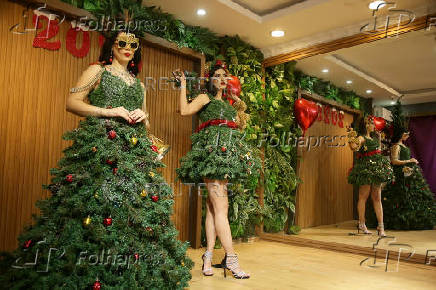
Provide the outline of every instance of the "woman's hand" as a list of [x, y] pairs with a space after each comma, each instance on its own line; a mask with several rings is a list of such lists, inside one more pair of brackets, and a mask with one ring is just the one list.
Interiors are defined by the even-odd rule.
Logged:
[[418, 160], [414, 159], [416, 158], [411, 158], [409, 161], [414, 163], [417, 164], [419, 163]]
[[181, 69], [178, 69], [174, 71], [173, 74], [176, 79], [176, 80], [180, 81], [181, 85], [181, 88], [186, 88], [186, 77], [184, 73]]
[[230, 90], [229, 89], [228, 98], [229, 98], [235, 101], [236, 102], [238, 102], [242, 100], [235, 94]]
[[121, 106], [122, 107], [118, 107], [110, 109], [104, 109], [106, 110], [105, 117], [120, 117], [131, 123], [133, 120], [130, 115], [130, 113], [128, 110]]
[[[140, 109], [136, 109], [136, 110], [130, 112], [129, 115], [129, 116], [132, 121], [132, 123], [136, 123], [141, 122], [148, 118], [148, 116], [145, 112]], [[146, 124], [148, 121], [147, 119]]]

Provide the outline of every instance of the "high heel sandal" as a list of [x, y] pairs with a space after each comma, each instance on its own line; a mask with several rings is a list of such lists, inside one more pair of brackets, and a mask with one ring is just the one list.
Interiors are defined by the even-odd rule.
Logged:
[[205, 269], [204, 264], [206, 259], [207, 260], [212, 261], [213, 253], [209, 251], [206, 251], [202, 256], [203, 263], [202, 268], [202, 272], [204, 276], [211, 276], [213, 275], [212, 268], [208, 269]]
[[377, 227], [377, 233], [379, 237], [385, 237], [387, 236], [384, 231], [384, 225], [383, 223], [379, 223]]
[[357, 226], [357, 231], [359, 235], [360, 231], [362, 231], [362, 233], [368, 235], [373, 234], [369, 231], [368, 230], [365, 224], [358, 223]]
[[246, 279], [250, 278], [250, 275], [241, 270], [237, 272], [236, 273], [236, 269], [240, 268], [239, 266], [238, 259], [237, 255], [227, 255], [227, 253], [222, 261], [221, 266], [223, 268], [224, 272], [224, 276], [226, 279], [226, 272], [228, 269], [232, 273], [234, 278], [239, 279]]

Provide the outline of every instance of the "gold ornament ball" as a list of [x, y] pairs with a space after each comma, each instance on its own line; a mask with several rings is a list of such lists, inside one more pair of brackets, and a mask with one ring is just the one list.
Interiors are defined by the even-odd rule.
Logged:
[[149, 172], [149, 176], [154, 177], [155, 173], [151, 171]]
[[99, 196], [97, 192], [95, 192], [94, 197], [94, 198], [98, 198]]
[[146, 197], [147, 196], [147, 192], [144, 188], [144, 190], [142, 190], [141, 195], [141, 197]]
[[135, 137], [132, 137], [131, 140], [130, 139], [132, 145], [136, 145], [138, 141], [139, 140]]
[[183, 260], [181, 263], [182, 266], [185, 266], [185, 264]]
[[97, 149], [94, 145], [94, 147], [92, 147], [92, 151], [95, 152], [97, 151]]
[[86, 217], [83, 221], [83, 225], [87, 226], [91, 223], [91, 219], [89, 215], [88, 217]]

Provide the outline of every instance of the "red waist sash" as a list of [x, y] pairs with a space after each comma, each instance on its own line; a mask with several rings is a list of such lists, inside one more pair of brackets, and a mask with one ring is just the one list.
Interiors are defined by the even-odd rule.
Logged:
[[376, 150], [368, 152], [361, 154], [363, 153], [357, 153], [357, 158], [367, 157], [368, 156], [372, 156], [377, 154], [381, 154], [381, 150]]
[[201, 124], [200, 125], [195, 131], [196, 133], [209, 126], [219, 126], [224, 125], [230, 128], [236, 129], [238, 127], [236, 123], [235, 122], [222, 119], [214, 119], [205, 122]]

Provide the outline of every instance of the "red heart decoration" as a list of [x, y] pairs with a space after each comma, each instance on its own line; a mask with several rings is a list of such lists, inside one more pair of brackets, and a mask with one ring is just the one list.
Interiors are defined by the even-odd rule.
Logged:
[[301, 98], [297, 100], [296, 99], [294, 106], [294, 114], [296, 118], [298, 123], [303, 130], [303, 136], [308, 128], [313, 124], [316, 119], [318, 115], [318, 106], [314, 103], [310, 101]]
[[234, 95], [239, 96], [240, 96], [241, 90], [241, 84], [239, 78], [235, 76], [231, 76], [229, 80], [227, 82], [227, 87], [228, 91], [233, 93]]
[[375, 128], [377, 131], [381, 131], [385, 128], [386, 124], [386, 120], [384, 118], [380, 117], [373, 117], [373, 121]]

